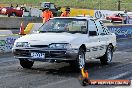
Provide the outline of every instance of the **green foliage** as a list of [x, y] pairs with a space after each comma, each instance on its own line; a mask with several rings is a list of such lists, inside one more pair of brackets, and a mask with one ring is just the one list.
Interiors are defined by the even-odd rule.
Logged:
[[[54, 2], [57, 6], [61, 6], [62, 7], [67, 6], [79, 8], [82, 8], [95, 9], [111, 10], [118, 10], [118, 2], [119, 0], [5, 0], [1, 0], [0, 2], [2, 3], [6, 3], [21, 4], [27, 4], [32, 5], [30, 4], [37, 5], [39, 6], [41, 2]], [[126, 10], [132, 11], [132, 0], [121, 0], [119, 1], [121, 1], [121, 10], [128, 9]]]

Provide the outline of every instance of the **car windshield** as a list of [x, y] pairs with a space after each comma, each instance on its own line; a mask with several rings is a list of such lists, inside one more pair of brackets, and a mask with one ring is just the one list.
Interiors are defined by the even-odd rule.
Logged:
[[124, 14], [121, 14], [120, 13], [121, 17], [124, 17], [128, 15]]
[[123, 13], [116, 13], [118, 14], [114, 14], [113, 16], [122, 17], [127, 16]]
[[39, 30], [40, 33], [49, 32], [61, 32], [76, 33], [85, 33], [83, 34], [87, 33], [87, 21], [85, 19], [81, 19], [67, 18], [55, 18], [50, 20], [44, 24], [43, 25]]

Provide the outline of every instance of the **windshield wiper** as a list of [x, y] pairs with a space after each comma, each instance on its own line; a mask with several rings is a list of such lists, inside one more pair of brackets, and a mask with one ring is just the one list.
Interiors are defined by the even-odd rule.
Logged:
[[78, 33], [85, 33], [81, 31], [72, 31], [64, 30], [62, 31], [54, 31], [52, 32], [61, 33], [73, 33], [71, 34]]
[[39, 31], [39, 33], [45, 33], [47, 31]]
[[64, 32], [66, 31], [42, 31], [38, 32], [41, 33], [52, 32], [59, 33]]

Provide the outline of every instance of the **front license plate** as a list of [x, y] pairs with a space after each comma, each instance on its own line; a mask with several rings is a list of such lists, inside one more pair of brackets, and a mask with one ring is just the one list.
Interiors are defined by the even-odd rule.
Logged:
[[45, 57], [45, 53], [43, 53], [31, 52], [31, 57], [34, 58], [39, 58], [44, 59]]

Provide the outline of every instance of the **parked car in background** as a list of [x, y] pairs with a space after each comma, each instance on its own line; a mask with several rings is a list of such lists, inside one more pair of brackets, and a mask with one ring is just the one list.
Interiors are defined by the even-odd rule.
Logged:
[[54, 17], [59, 16], [60, 16], [62, 12], [60, 11], [61, 7], [55, 7], [57, 6], [53, 3], [49, 2], [42, 2], [41, 5], [41, 9], [44, 9], [45, 7], [49, 7], [50, 11], [52, 11]]
[[1, 13], [2, 7], [0, 7], [0, 15]]
[[13, 53], [15, 57], [16, 58], [20, 60], [20, 65], [24, 68], [30, 68], [34, 65], [34, 61], [51, 62], [65, 62], [70, 63], [74, 68], [79, 70], [81, 68], [85, 66], [86, 60], [90, 60], [91, 58], [95, 58], [100, 59], [102, 65], [103, 64], [107, 64], [111, 63], [113, 54], [114, 49], [115, 51], [116, 43], [116, 36], [115, 34], [110, 32], [103, 24], [103, 22], [99, 20], [95, 20], [94, 18], [84, 17], [55, 17], [57, 18], [52, 18], [47, 22], [40, 27], [37, 33], [28, 35], [21, 37], [16, 40], [12, 49]]
[[24, 8], [26, 7], [19, 7], [15, 8], [11, 7], [4, 7], [2, 8], [1, 9], [1, 14], [3, 15], [7, 15], [9, 17], [11, 16], [15, 16], [22, 17], [23, 13], [23, 11], [27, 10]]
[[112, 21], [110, 22], [114, 22], [118, 21], [122, 22], [123, 18], [127, 16], [123, 13], [115, 13], [117, 14], [113, 14], [112, 16], [107, 16], [106, 19]]

